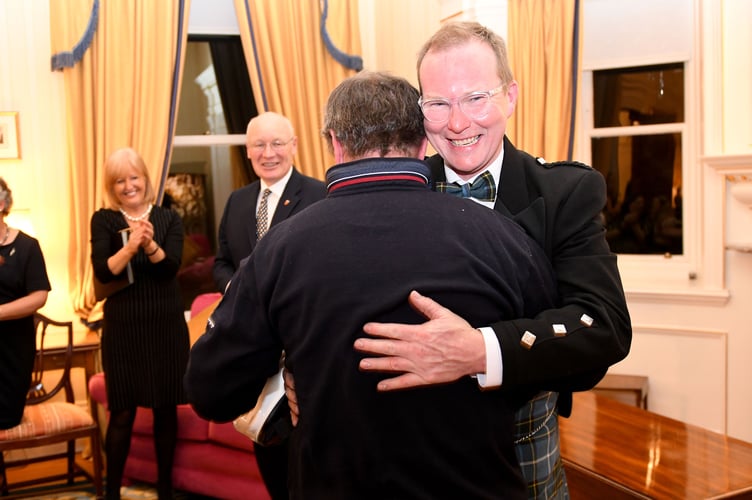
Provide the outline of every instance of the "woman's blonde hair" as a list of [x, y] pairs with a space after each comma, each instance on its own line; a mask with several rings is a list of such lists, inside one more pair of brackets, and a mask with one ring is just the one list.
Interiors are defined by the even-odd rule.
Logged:
[[106, 160], [104, 166], [104, 188], [111, 208], [120, 208], [121, 205], [114, 190], [116, 181], [124, 177], [130, 168], [135, 168], [145, 179], [145, 201], [148, 203], [154, 203], [156, 197], [145, 162], [138, 152], [128, 146], [114, 151]]

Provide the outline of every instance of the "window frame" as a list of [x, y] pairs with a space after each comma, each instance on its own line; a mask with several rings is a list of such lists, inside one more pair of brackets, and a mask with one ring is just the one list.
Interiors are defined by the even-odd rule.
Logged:
[[[611, 65], [603, 63], [584, 68], [581, 74], [581, 96], [579, 110], [582, 119], [578, 134], [578, 147], [579, 157], [588, 164], [592, 164], [591, 139], [598, 137], [630, 136], [665, 133], [680, 133], [682, 142], [683, 216], [683, 254], [668, 257], [661, 255], [618, 254], [618, 263], [627, 297], [642, 297], [655, 300], [661, 297], [675, 300], [680, 297], [690, 301], [725, 301], [728, 297], [727, 291], [723, 290], [723, 266], [710, 265], [709, 259], [723, 257], [716, 248], [712, 248], [704, 242], [703, 197], [703, 171], [700, 155], [701, 135], [698, 117], [700, 104], [699, 85], [701, 76], [698, 66], [690, 57], [682, 60], [665, 57], [660, 60], [650, 54], [646, 54], [644, 59], [622, 60]], [[650, 66], [682, 62], [684, 66], [685, 122], [678, 123], [595, 128], [593, 102], [593, 71]]]

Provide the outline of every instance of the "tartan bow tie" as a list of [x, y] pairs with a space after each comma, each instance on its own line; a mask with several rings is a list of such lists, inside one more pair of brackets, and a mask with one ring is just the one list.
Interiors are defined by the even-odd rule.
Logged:
[[466, 183], [461, 185], [455, 182], [454, 183], [438, 182], [435, 183], [437, 192], [445, 192], [452, 195], [465, 198], [471, 197], [481, 201], [495, 201], [496, 195], [496, 186], [492, 174], [486, 171], [472, 183]]

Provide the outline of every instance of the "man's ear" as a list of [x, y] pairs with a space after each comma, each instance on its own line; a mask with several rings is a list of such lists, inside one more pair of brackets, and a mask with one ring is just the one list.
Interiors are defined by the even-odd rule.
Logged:
[[427, 137], [424, 137], [421, 143], [420, 148], [416, 157], [419, 159], [423, 159], [426, 157], [426, 153], [428, 145], [428, 142]]
[[336, 165], [345, 162], [345, 155], [344, 148], [340, 141], [336, 138], [335, 131], [329, 130], [330, 137], [331, 137], [334, 156]]
[[508, 102], [506, 113], [508, 119], [513, 113], [515, 109], [519, 90], [517, 82], [513, 80], [507, 85], [506, 94]]

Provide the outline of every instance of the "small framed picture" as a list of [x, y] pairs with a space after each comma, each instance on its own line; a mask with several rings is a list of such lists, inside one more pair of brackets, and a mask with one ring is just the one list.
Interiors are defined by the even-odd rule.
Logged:
[[21, 156], [19, 130], [19, 112], [0, 112], [0, 159], [20, 159]]

